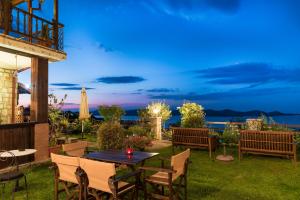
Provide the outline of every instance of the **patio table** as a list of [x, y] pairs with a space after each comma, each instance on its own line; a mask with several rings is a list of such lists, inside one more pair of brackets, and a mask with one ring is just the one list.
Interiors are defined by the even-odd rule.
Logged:
[[105, 162], [114, 163], [120, 165], [126, 165], [131, 169], [134, 171], [136, 165], [141, 164], [141, 166], [143, 166], [146, 160], [147, 160], [158, 155], [160, 153], [154, 153], [146, 152], [136, 151], [131, 155], [126, 154], [125, 151], [121, 151], [105, 150], [107, 151], [93, 152], [85, 155], [84, 157], [88, 159], [96, 160]]

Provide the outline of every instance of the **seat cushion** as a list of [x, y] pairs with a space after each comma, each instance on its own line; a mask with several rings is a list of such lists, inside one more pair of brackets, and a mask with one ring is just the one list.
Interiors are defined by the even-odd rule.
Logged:
[[[168, 173], [164, 172], [158, 172], [150, 176], [146, 179], [146, 181], [151, 182], [157, 184], [163, 185], [167, 185], [169, 184], [168, 179]], [[178, 175], [174, 174], [172, 176], [172, 183], [176, 178], [177, 180]]]
[[1, 174], [0, 175], [0, 181], [7, 181], [19, 179], [23, 177], [24, 177], [24, 173], [23, 173], [19, 171], [11, 171], [13, 172], [8, 172]]

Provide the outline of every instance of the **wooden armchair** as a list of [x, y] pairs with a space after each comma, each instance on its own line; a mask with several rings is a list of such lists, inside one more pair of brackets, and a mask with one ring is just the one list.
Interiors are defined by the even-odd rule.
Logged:
[[[81, 158], [80, 161], [80, 166], [84, 173], [84, 177], [82, 178], [84, 187], [84, 199], [89, 199], [89, 197], [93, 197], [97, 200], [103, 199], [101, 197], [108, 196], [113, 200], [125, 199], [126, 195], [130, 193], [131, 194], [128, 199], [132, 200], [133, 199], [137, 199], [138, 194], [136, 190], [140, 174], [140, 171], [133, 172], [120, 177], [116, 177], [116, 173], [115, 164], [111, 163], [108, 163], [97, 161]], [[132, 183], [125, 182], [127, 179], [135, 177], [136, 182]]]
[[[53, 199], [58, 200], [59, 194], [59, 193], [64, 192], [66, 192], [66, 199], [77, 199], [82, 200], [82, 196], [83, 192], [81, 185], [81, 180], [79, 180], [80, 175], [79, 162], [79, 158], [77, 157], [73, 157], [61, 155], [59, 155], [51, 153], [51, 159], [53, 163], [53, 167], [55, 174], [55, 195]], [[62, 184], [63, 188], [63, 189], [59, 190], [59, 184]]]
[[87, 141], [81, 141], [77, 142], [68, 144], [63, 144], [62, 146], [63, 152], [70, 156], [73, 156], [80, 157], [84, 155], [87, 149], [88, 145]]
[[[187, 150], [171, 157], [171, 164], [169, 168], [165, 167], [163, 159], [161, 168], [153, 167], [143, 167], [139, 168], [143, 171], [144, 183], [145, 183], [144, 188], [144, 195], [145, 199], [167, 199], [171, 200], [178, 199], [183, 199], [187, 200], [187, 173], [189, 161], [190, 153], [190, 149]], [[154, 192], [150, 194], [147, 190], [147, 184], [151, 185]], [[152, 171], [157, 172], [149, 176], [146, 176], [146, 171]], [[168, 188], [168, 193], [169, 194], [165, 195], [165, 188]], [[182, 192], [183, 189], [183, 194]]]

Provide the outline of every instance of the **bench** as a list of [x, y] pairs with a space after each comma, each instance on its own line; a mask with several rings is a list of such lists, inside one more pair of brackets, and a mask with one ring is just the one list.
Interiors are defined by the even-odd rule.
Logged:
[[296, 142], [294, 141], [295, 133], [293, 132], [268, 131], [251, 131], [248, 130], [240, 132], [239, 145], [239, 159], [241, 159], [243, 153], [248, 153], [265, 155], [278, 156], [286, 156], [296, 161], [297, 158], [296, 153]]
[[172, 145], [173, 155], [174, 153], [174, 148], [179, 146], [183, 146], [191, 148], [201, 148], [208, 149], [210, 158], [211, 158], [212, 154], [212, 151], [215, 151], [217, 144], [217, 138], [214, 136], [209, 134], [209, 130], [206, 128], [185, 128], [171, 127], [172, 133]]

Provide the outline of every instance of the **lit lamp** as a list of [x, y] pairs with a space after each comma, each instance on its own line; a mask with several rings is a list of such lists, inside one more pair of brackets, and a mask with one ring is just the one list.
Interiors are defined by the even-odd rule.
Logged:
[[126, 150], [126, 154], [129, 155], [133, 155], [134, 149], [130, 147], [127, 147]]

